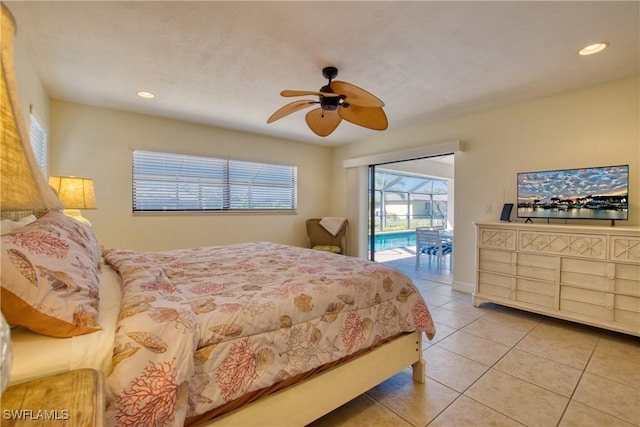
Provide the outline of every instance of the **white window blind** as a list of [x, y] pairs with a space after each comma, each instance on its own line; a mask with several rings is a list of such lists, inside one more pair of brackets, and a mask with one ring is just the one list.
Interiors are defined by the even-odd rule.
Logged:
[[293, 166], [250, 162], [219, 158], [139, 150], [133, 150], [133, 212], [154, 211], [203, 211], [294, 210], [297, 206], [297, 167]]
[[40, 169], [45, 177], [48, 177], [47, 164], [48, 135], [42, 124], [42, 120], [40, 120], [33, 106], [30, 106], [30, 140], [31, 146]]

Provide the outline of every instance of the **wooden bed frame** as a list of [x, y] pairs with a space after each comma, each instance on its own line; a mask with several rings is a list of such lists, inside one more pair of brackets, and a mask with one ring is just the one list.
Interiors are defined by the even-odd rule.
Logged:
[[[409, 366], [413, 367], [413, 380], [419, 383], [425, 383], [425, 362], [422, 356], [422, 332], [413, 332], [399, 337], [373, 350], [294, 385], [274, 393], [202, 425], [214, 427], [261, 426], [304, 426], [328, 413], [358, 396]], [[290, 410], [290, 408], [304, 408], [304, 410]]]

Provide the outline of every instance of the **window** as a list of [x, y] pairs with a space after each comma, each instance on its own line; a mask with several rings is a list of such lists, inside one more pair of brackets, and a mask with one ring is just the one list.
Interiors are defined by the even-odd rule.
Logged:
[[30, 106], [30, 142], [35, 157], [43, 176], [48, 177], [47, 166], [48, 135], [42, 124], [42, 120], [40, 120], [33, 106]]
[[292, 166], [260, 163], [209, 157], [138, 150], [133, 150], [133, 212], [154, 211], [255, 211], [295, 210], [297, 206], [297, 167]]

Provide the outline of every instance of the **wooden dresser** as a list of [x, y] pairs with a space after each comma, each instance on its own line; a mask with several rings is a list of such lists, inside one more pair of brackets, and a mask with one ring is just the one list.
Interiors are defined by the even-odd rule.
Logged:
[[514, 223], [477, 223], [476, 286], [472, 303], [477, 306], [484, 302], [490, 302], [635, 335], [640, 337], [640, 227], [579, 226]]

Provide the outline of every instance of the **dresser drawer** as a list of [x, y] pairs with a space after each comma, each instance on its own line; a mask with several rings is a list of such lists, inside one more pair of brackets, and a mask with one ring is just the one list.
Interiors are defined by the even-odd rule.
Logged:
[[478, 278], [478, 292], [489, 295], [497, 296], [503, 298], [511, 298], [511, 290], [514, 285], [514, 279], [508, 276], [484, 272], [480, 272]]
[[510, 250], [515, 250], [516, 246], [516, 230], [503, 230], [483, 228], [479, 230], [478, 241], [478, 247], [501, 249]]
[[631, 236], [610, 236], [610, 259], [614, 261], [628, 262], [632, 262], [636, 263], [640, 262], [640, 238]]
[[479, 270], [488, 271], [506, 274], [513, 274], [516, 254], [511, 252], [500, 251], [488, 249], [479, 249]]
[[542, 232], [534, 232], [520, 231], [518, 239], [518, 250], [525, 252], [533, 252], [542, 254], [570, 256], [591, 259], [606, 259], [607, 255], [607, 237], [603, 235], [577, 234]]
[[640, 297], [640, 265], [624, 264], [616, 264], [615, 269], [615, 289], [616, 293], [637, 297]]
[[617, 308], [624, 309], [628, 311], [632, 311], [636, 313], [640, 313], [640, 298], [633, 297], [622, 295], [615, 295], [615, 307]]
[[566, 286], [562, 286], [560, 293], [560, 310], [588, 316], [610, 321], [614, 321], [614, 295], [609, 293], [594, 291], [581, 288], [577, 288]]
[[563, 285], [571, 285], [576, 287], [601, 291], [613, 291], [615, 284], [614, 280], [615, 276], [615, 265], [610, 263], [602, 262], [598, 262], [569, 258], [561, 258], [561, 265], [560, 283]]
[[532, 278], [549, 281], [554, 281], [556, 277], [557, 258], [548, 256], [523, 253], [519, 253], [517, 259], [517, 275], [520, 277]]
[[549, 308], [554, 308], [555, 302], [555, 295], [556, 285], [552, 282], [541, 281], [518, 278], [516, 284], [516, 299], [519, 301], [537, 305]]
[[621, 309], [615, 309], [614, 312], [615, 321], [616, 323], [630, 327], [633, 329], [636, 335], [640, 335], [640, 314], [636, 311], [632, 311]]

